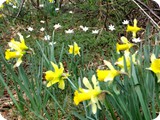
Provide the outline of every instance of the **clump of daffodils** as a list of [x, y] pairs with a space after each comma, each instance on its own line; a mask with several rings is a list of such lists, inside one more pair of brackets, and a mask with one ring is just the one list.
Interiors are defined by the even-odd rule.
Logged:
[[64, 68], [62, 63], [60, 63], [60, 67], [57, 66], [59, 65], [54, 64], [56, 63], [51, 62], [52, 66], [54, 69], [54, 71], [50, 70], [46, 71], [45, 74], [45, 79], [48, 81], [47, 86], [48, 87], [52, 86], [54, 84], [58, 83], [58, 87], [63, 90], [65, 89], [65, 84], [64, 80], [68, 78], [69, 74], [68, 73], [64, 73]]
[[28, 51], [28, 48], [25, 43], [25, 41], [23, 37], [19, 32], [18, 34], [20, 38], [20, 42], [18, 41], [13, 40], [15, 39], [11, 39], [11, 40], [8, 44], [10, 48], [11, 49], [7, 49], [5, 53], [5, 56], [6, 60], [9, 60], [13, 58], [16, 58], [17, 60], [16, 65], [15, 63], [14, 67], [18, 67], [22, 62], [22, 58], [26, 52], [27, 49]]
[[78, 55], [80, 56], [80, 48], [76, 42], [74, 42], [74, 45], [69, 45], [69, 54]]
[[95, 114], [97, 112], [97, 108], [100, 109], [101, 109], [98, 98], [98, 94], [99, 96], [102, 91], [101, 90], [98, 82], [95, 75], [93, 75], [92, 78], [93, 88], [92, 86], [86, 77], [83, 78], [83, 83], [87, 89], [79, 88], [79, 90], [76, 90], [74, 93], [74, 101], [75, 105], [77, 105], [81, 102], [88, 100], [90, 100], [89, 105], [91, 105], [93, 114]]

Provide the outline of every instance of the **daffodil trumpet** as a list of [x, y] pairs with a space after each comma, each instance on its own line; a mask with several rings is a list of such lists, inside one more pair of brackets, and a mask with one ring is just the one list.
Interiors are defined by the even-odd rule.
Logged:
[[97, 76], [99, 81], [101, 81], [108, 82], [108, 81], [112, 82], [116, 76], [119, 76], [117, 75], [121, 74], [121, 72], [115, 69], [109, 61], [104, 60], [104, 64], [110, 69], [107, 69], [103, 70], [97, 69], [96, 73], [97, 71]]
[[116, 49], [118, 54], [121, 52], [119, 51], [130, 51], [128, 50], [136, 44], [134, 44], [129, 42], [127, 38], [123, 36], [120, 38], [122, 42], [122, 44], [117, 43], [116, 45]]

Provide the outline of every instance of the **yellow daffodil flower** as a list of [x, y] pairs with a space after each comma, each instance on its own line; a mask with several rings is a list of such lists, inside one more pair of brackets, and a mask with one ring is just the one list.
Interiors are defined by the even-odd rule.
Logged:
[[80, 48], [79, 46], [78, 46], [76, 42], [74, 42], [74, 45], [69, 45], [69, 53], [72, 54], [77, 55], [77, 53], [80, 57], [80, 50], [79, 52]]
[[53, 3], [53, 0], [49, 0], [50, 3]]
[[[130, 72], [131, 62], [130, 64], [131, 61], [130, 56], [131, 53], [129, 51], [125, 51], [124, 54], [125, 55], [117, 59], [119, 60], [114, 64], [117, 65], [121, 68], [122, 73], [123, 72], [125, 71], [124, 66], [125, 68], [124, 63], [124, 59], [125, 57], [126, 65], [128, 72]], [[136, 63], [136, 57], [137, 51], [131, 56], [132, 57], [132, 61], [135, 65]]]
[[17, 58], [18, 59], [15, 65], [14, 66], [14, 67], [18, 67], [22, 62], [22, 58], [25, 53], [22, 51], [15, 51], [13, 52], [9, 50], [11, 49], [7, 49], [5, 53], [5, 56], [6, 60], [10, 60], [12, 58]]
[[25, 43], [23, 36], [19, 33], [18, 33], [20, 40], [20, 42], [13, 40], [15, 39], [10, 39], [12, 40], [8, 43], [9, 47], [11, 47], [12, 49], [19, 50], [23, 50], [21, 51], [25, 50], [29, 49], [28, 48]]
[[97, 72], [98, 79], [99, 81], [103, 81], [107, 82], [108, 81], [112, 81], [115, 77], [121, 73], [121, 72], [116, 70], [109, 61], [104, 60], [104, 64], [108, 66], [109, 70], [101, 70], [99, 69], [95, 72]]
[[64, 79], [65, 79], [70, 75], [68, 73], [64, 73], [64, 68], [61, 62], [60, 64], [60, 68], [57, 66], [59, 65], [57, 65], [52, 62], [51, 63], [54, 69], [54, 71], [48, 70], [50, 71], [45, 72], [45, 78], [48, 82], [47, 87], [49, 87], [54, 84], [58, 83], [58, 87], [63, 90], [65, 87]]
[[5, 58], [8, 60], [12, 58], [18, 58], [22, 57], [24, 53], [22, 52], [24, 51], [15, 51], [13, 52], [9, 49], [7, 49], [5, 53]]
[[132, 26], [131, 27], [128, 23], [127, 28], [126, 32], [127, 31], [128, 32], [132, 32], [133, 39], [134, 38], [136, 38], [136, 33], [142, 29], [143, 28], [138, 27], [137, 25], [137, 21], [138, 20], [134, 19], [134, 25]]
[[11, 0], [6, 0], [6, 3], [9, 4], [9, 2], [13, 1]]
[[21, 34], [20, 39], [21, 42], [16, 41], [13, 39], [11, 39], [11, 40], [8, 44], [10, 48], [11, 49], [7, 49], [5, 53], [5, 56], [6, 60], [9, 60], [13, 58], [17, 58], [17, 61], [15, 65], [14, 66], [14, 67], [18, 67], [22, 62], [22, 58], [23, 56], [26, 52], [26, 51], [28, 48], [25, 43], [22, 35]]
[[151, 66], [148, 68], [146, 69], [153, 71], [156, 75], [158, 79], [158, 83], [160, 83], [160, 59], [157, 59], [153, 53], [151, 56]]
[[76, 90], [74, 93], [74, 101], [75, 105], [77, 105], [81, 102], [85, 101], [86, 100], [90, 100], [90, 103], [88, 104], [91, 104], [93, 114], [95, 114], [97, 111], [97, 106], [100, 110], [101, 108], [99, 104], [98, 97], [98, 95], [102, 92], [98, 84], [98, 80], [97, 82], [96, 77], [94, 74], [92, 77], [92, 82], [94, 86], [93, 88], [92, 85], [91, 85], [86, 77], [83, 78], [83, 83], [87, 89], [79, 88], [79, 90]]
[[125, 51], [125, 50], [129, 51], [129, 50], [133, 45], [134, 47], [134, 44], [129, 42], [127, 38], [123, 36], [122, 38], [121, 36], [121, 42], [122, 40], [123, 44], [119, 44], [117, 43], [116, 45], [117, 53], [120, 53], [120, 51]]

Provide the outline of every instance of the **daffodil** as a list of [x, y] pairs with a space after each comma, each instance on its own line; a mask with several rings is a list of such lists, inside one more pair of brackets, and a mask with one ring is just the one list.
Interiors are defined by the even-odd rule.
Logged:
[[53, 3], [53, 0], [49, 0], [50, 3]]
[[48, 81], [47, 86], [48, 87], [52, 86], [54, 84], [58, 83], [58, 87], [63, 90], [65, 87], [64, 79], [65, 79], [70, 75], [68, 73], [64, 73], [64, 68], [62, 63], [60, 63], [60, 67], [57, 67], [59, 66], [54, 63], [52, 61], [51, 63], [54, 69], [54, 71], [50, 70], [45, 72], [45, 79]]
[[13, 58], [16, 58], [17, 60], [16, 65], [15, 63], [14, 67], [18, 67], [22, 62], [22, 59], [23, 55], [27, 52], [25, 51], [29, 49], [28, 48], [25, 43], [23, 36], [19, 33], [18, 34], [20, 38], [20, 42], [18, 41], [13, 40], [15, 39], [11, 39], [11, 40], [8, 44], [10, 48], [11, 49], [7, 49], [5, 53], [5, 56], [6, 60], [9, 60]]
[[72, 54], [77, 55], [77, 53], [80, 57], [80, 48], [76, 42], [74, 42], [74, 45], [69, 45], [69, 53]]
[[134, 25], [132, 26], [131, 27], [128, 23], [127, 28], [126, 32], [127, 31], [128, 32], [132, 32], [133, 39], [134, 38], [136, 38], [136, 33], [142, 29], [143, 28], [138, 27], [137, 25], [137, 21], [138, 20], [134, 19]]
[[[126, 62], [126, 67], [127, 67], [128, 72], [130, 72], [130, 67], [131, 67], [131, 59], [132, 59], [132, 61], [134, 64], [136, 64], [136, 54], [137, 54], [137, 51], [132, 56], [130, 56], [131, 53], [129, 51], [126, 51], [124, 52], [124, 56], [120, 57], [120, 58], [119, 57], [117, 62], [115, 62], [115, 65], [118, 65], [121, 69], [122, 72], [124, 72], [125, 70], [124, 68], [125, 68], [125, 65], [124, 65], [124, 57]], [[132, 57], [132, 58], [131, 58]]]
[[97, 111], [97, 106], [100, 110], [101, 108], [99, 104], [98, 97], [98, 95], [102, 92], [100, 88], [97, 79], [96, 81], [96, 77], [94, 74], [92, 77], [92, 82], [94, 86], [93, 88], [92, 86], [86, 77], [83, 78], [83, 83], [87, 89], [79, 88], [79, 90], [76, 90], [74, 93], [74, 101], [75, 105], [77, 105], [81, 102], [88, 100], [90, 100], [89, 106], [91, 104], [93, 114], [95, 114]]
[[9, 2], [13, 1], [11, 0], [6, 0], [6, 3], [9, 4]]
[[158, 79], [158, 83], [160, 83], [160, 59], [157, 59], [153, 53], [151, 56], [151, 66], [148, 68], [146, 68], [154, 72], [156, 75]]
[[97, 69], [96, 73], [97, 72], [98, 79], [99, 81], [103, 81], [107, 82], [108, 81], [112, 81], [115, 77], [121, 73], [121, 72], [115, 69], [109, 61], [104, 60], [104, 64], [108, 66], [109, 69], [103, 70]]
[[22, 58], [25, 53], [26, 52], [20, 51], [15, 51], [13, 52], [9, 50], [11, 49], [7, 49], [5, 53], [5, 56], [6, 60], [9, 60], [13, 58], [17, 58], [18, 59], [15, 65], [14, 66], [14, 67], [18, 67], [22, 62]]
[[20, 40], [20, 42], [13, 40], [15, 39], [10, 39], [12, 40], [8, 43], [9, 47], [10, 47], [15, 50], [23, 50], [21, 51], [25, 50], [29, 49], [28, 48], [25, 43], [25, 41], [23, 37], [20, 33], [18, 33]]
[[117, 53], [120, 53], [120, 51], [125, 51], [125, 50], [129, 51], [129, 50], [133, 45], [134, 47], [134, 44], [129, 42], [127, 38], [123, 36], [122, 35], [121, 40], [123, 44], [119, 44], [117, 43], [116, 45]]

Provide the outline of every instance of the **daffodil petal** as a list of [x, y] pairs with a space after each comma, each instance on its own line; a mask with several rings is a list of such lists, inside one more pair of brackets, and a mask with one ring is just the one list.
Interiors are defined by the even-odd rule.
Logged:
[[92, 95], [91, 99], [91, 103], [97, 103], [98, 101], [97, 97], [93, 97]]
[[93, 75], [92, 78], [92, 82], [94, 86], [94, 88], [96, 88], [98, 84], [98, 82], [95, 75]]
[[155, 54], [152, 54], [151, 57], [151, 62], [152, 62], [156, 59]]
[[85, 76], [83, 79], [83, 83], [85, 86], [86, 87], [89, 89], [92, 89], [92, 87], [87, 78]]
[[51, 62], [52, 65], [55, 71], [59, 70], [58, 69], [58, 65], [54, 64], [56, 63]]
[[95, 103], [94, 103], [92, 104], [91, 105], [93, 114], [96, 114], [97, 110], [97, 107]]
[[122, 42], [125, 43], [129, 43], [128, 39], [126, 37], [122, 36], [121, 39]]
[[60, 80], [59, 83], [58, 87], [63, 90], [64, 90], [65, 86], [64, 80]]
[[104, 64], [107, 65], [110, 70], [115, 70], [111, 63], [109, 61], [103, 60]]
[[14, 64], [14, 68], [17, 67], [19, 67], [22, 62], [22, 58], [21, 57], [19, 58], [18, 59], [15, 65]]
[[133, 23], [134, 21], [134, 26], [137, 26], [137, 19], [134, 19]]

